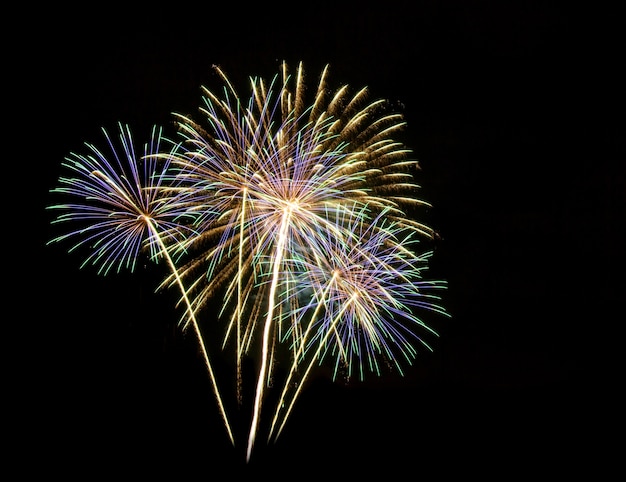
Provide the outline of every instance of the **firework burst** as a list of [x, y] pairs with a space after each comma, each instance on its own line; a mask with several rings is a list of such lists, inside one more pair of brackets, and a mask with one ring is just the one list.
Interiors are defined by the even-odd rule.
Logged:
[[[289, 305], [298, 307], [289, 316], [295, 320], [291, 328], [301, 330], [301, 339], [276, 410], [270, 431], [270, 438], [284, 408], [284, 414], [276, 435], [278, 437], [311, 369], [326, 358], [334, 358], [334, 379], [340, 366], [347, 366], [347, 378], [352, 376], [355, 369], [362, 381], [366, 370], [380, 374], [379, 358], [391, 361], [399, 372], [403, 374], [402, 361], [411, 365], [419, 346], [432, 350], [420, 332], [434, 336], [438, 334], [416, 314], [415, 309], [434, 311], [447, 316], [445, 309], [440, 304], [440, 298], [433, 290], [444, 288], [445, 282], [424, 280], [422, 273], [432, 252], [419, 253], [412, 245], [420, 243], [414, 232], [387, 217], [384, 210], [373, 216], [362, 206], [357, 217], [336, 220], [340, 226], [348, 228], [349, 237], [343, 238], [336, 237], [333, 231], [328, 231], [322, 252], [311, 252], [308, 256], [293, 258], [303, 279], [289, 295], [299, 300]], [[306, 359], [308, 364], [296, 384], [292, 380]], [[287, 392], [296, 389], [290, 400], [287, 404]]]
[[[289, 296], [302, 281], [303, 272], [310, 289], [317, 290], [322, 285], [309, 270], [328, 257], [333, 264], [339, 244], [361, 243], [352, 230], [358, 226], [362, 236], [374, 236], [373, 242], [381, 242], [383, 228], [364, 228], [379, 213], [395, 224], [395, 229], [426, 236], [433, 235], [430, 228], [407, 217], [406, 210], [426, 204], [415, 196], [418, 188], [412, 177], [417, 163], [409, 158], [410, 151], [392, 137], [405, 126], [401, 114], [385, 113], [385, 101], [368, 102], [367, 89], [352, 94], [346, 85], [332, 93], [327, 86], [328, 67], [323, 70], [309, 104], [305, 95], [304, 70], [300, 64], [293, 75], [284, 63], [280, 72], [268, 82], [261, 78], [250, 78], [250, 95], [242, 99], [222, 71], [217, 69], [226, 86], [221, 97], [205, 88], [200, 122], [177, 114], [179, 130], [182, 140], [173, 160], [179, 169], [179, 181], [196, 194], [189, 207], [202, 214], [196, 227], [201, 234], [190, 239], [187, 248], [200, 250], [180, 271], [194, 289], [194, 309], [201, 309], [222, 288], [226, 294], [221, 307], [229, 320], [224, 345], [231, 336], [236, 340], [237, 363], [261, 332], [261, 359], [247, 453], [249, 458], [255, 440], [265, 389], [270, 378], [275, 346], [289, 336], [295, 360], [303, 349], [305, 329], [298, 322], [300, 297]], [[354, 310], [366, 311], [383, 292], [369, 293], [370, 305], [360, 300], [345, 315], [355, 318]], [[323, 301], [329, 305], [325, 315], [334, 317], [340, 303]], [[407, 306], [389, 302], [389, 309], [399, 312]], [[368, 340], [379, 343], [384, 337], [371, 334]], [[364, 351], [371, 362], [373, 346]], [[386, 236], [385, 243], [392, 243], [392, 236]], [[368, 319], [361, 313], [361, 326]], [[350, 355], [362, 354], [354, 348]]]
[[185, 191], [168, 184], [170, 165], [167, 156], [156, 156], [162, 149], [163, 138], [161, 128], [154, 127], [149, 142], [144, 145], [143, 156], [137, 153], [129, 127], [120, 123], [118, 143], [102, 128], [109, 150], [105, 153], [92, 144], [86, 144], [88, 154], [71, 153], [63, 165], [73, 177], [61, 177], [57, 188], [51, 192], [66, 196], [71, 202], [53, 205], [48, 208], [61, 212], [52, 223], [69, 223], [78, 227], [51, 240], [48, 244], [74, 239], [75, 243], [69, 252], [85, 247], [91, 250], [82, 265], [92, 264], [98, 266], [98, 273], [105, 275], [115, 268], [119, 271], [124, 268], [134, 271], [139, 254], [146, 249], [150, 254], [150, 258], [156, 262], [163, 257], [166, 261], [185, 302], [185, 316], [193, 327], [199, 342], [229, 438], [234, 442], [229, 422], [225, 412], [213, 370], [198, 323], [177, 270], [174, 257], [184, 252], [182, 241], [193, 233], [188, 218], [194, 214], [186, 209]]
[[[284, 63], [272, 79], [252, 77], [246, 95], [240, 95], [223, 71], [215, 67], [224, 87], [219, 94], [204, 87], [198, 118], [175, 113], [176, 134], [167, 140], [156, 129], [142, 156], [135, 155], [129, 129], [120, 125], [120, 150], [105, 131], [110, 157], [88, 143], [89, 155], [71, 155], [65, 164], [75, 177], [60, 178], [61, 187], [53, 191], [74, 201], [50, 207], [62, 211], [56, 223], [72, 222], [80, 227], [53, 240], [78, 239], [73, 249], [90, 248], [84, 264], [99, 265], [102, 274], [114, 269], [133, 268], [138, 255], [145, 248], [153, 260], [165, 259], [171, 271], [158, 288], [178, 286], [185, 312], [180, 321], [184, 329], [191, 326], [197, 334], [229, 437], [234, 441], [199, 326], [200, 316], [208, 311], [209, 321], [222, 330], [222, 348], [234, 347], [237, 403], [242, 407], [242, 358], [260, 353], [245, 459], [249, 461], [257, 436], [264, 401], [274, 373], [274, 363], [281, 354], [289, 353], [289, 369], [269, 431], [269, 439], [278, 437], [314, 365], [328, 359], [347, 368], [348, 376], [379, 373], [382, 358], [402, 372], [403, 363], [411, 363], [419, 347], [430, 348], [422, 334], [437, 335], [420, 316], [420, 310], [448, 315], [432, 290], [446, 286], [444, 282], [428, 281], [424, 276], [431, 252], [420, 252], [419, 240], [433, 238], [433, 230], [410, 215], [427, 203], [420, 199], [414, 176], [419, 166], [406, 147], [395, 139], [406, 125], [401, 114], [390, 112], [385, 100], [370, 101], [367, 88], [354, 91], [345, 85], [335, 90], [328, 88], [328, 67], [323, 69], [313, 88], [306, 81], [302, 63], [293, 72]], [[217, 303], [220, 308], [216, 319], [210, 309]]]

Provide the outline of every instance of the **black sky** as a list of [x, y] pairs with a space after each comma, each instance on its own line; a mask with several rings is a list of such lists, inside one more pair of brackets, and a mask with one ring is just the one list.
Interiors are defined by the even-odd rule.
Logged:
[[[620, 70], [624, 25], [618, 12], [574, 10], [554, 2], [385, 2], [384, 6], [339, 7], [329, 2], [282, 7], [165, 8], [133, 13], [103, 5], [86, 12], [53, 7], [17, 18], [24, 36], [7, 42], [16, 59], [9, 96], [17, 95], [15, 157], [7, 164], [27, 172], [9, 179], [28, 182], [25, 211], [19, 215], [28, 236], [8, 236], [29, 252], [19, 259], [21, 311], [10, 316], [19, 349], [10, 371], [20, 387], [19, 447], [46, 467], [27, 465], [24, 470], [79, 477], [84, 473], [180, 474], [175, 480], [215, 476], [222, 470], [253, 475], [270, 472], [282, 480], [293, 470], [326, 478], [337, 469], [358, 477], [375, 469], [392, 481], [407, 471], [412, 479], [427, 473], [504, 476], [547, 470], [554, 475], [586, 469], [598, 474], [613, 458], [610, 447], [601, 444], [601, 434], [615, 429], [616, 388], [620, 383], [618, 337], [623, 315], [614, 308], [624, 293], [623, 259], [625, 186], [624, 95]], [[44, 206], [55, 202], [48, 192], [55, 186], [64, 155], [100, 138], [100, 127], [113, 128], [118, 121], [129, 123], [136, 134], [170, 121], [172, 112], [196, 114], [201, 100], [200, 86], [222, 88], [210, 66], [217, 63], [244, 93], [248, 76], [274, 76], [282, 59], [294, 65], [301, 59], [312, 79], [329, 63], [331, 85], [369, 86], [374, 97], [385, 97], [402, 109], [408, 122], [405, 142], [418, 156], [423, 197], [434, 205], [424, 216], [441, 235], [432, 265], [433, 274], [450, 282], [444, 299], [453, 317], [444, 323], [433, 354], [421, 356], [403, 379], [392, 373], [361, 383], [333, 383], [322, 374], [312, 380], [278, 444], [269, 447], [261, 440], [252, 464], [243, 464], [243, 437], [235, 450], [228, 445], [193, 338], [181, 335], [174, 325], [177, 314], [166, 294], [153, 294], [154, 282], [145, 269], [133, 276], [99, 277], [62, 247], [44, 245], [55, 234]], [[9, 203], [23, 201], [12, 193]]]

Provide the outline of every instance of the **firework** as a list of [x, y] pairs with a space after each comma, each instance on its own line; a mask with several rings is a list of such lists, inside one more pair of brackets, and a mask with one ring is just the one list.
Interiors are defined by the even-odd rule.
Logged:
[[91, 249], [82, 266], [90, 264], [99, 266], [98, 273], [106, 275], [114, 268], [134, 271], [137, 258], [147, 248], [153, 261], [165, 258], [180, 289], [186, 305], [186, 317], [193, 326], [199, 342], [228, 435], [234, 441], [213, 371], [198, 324], [172, 257], [183, 252], [181, 241], [193, 233], [188, 218], [194, 214], [186, 210], [185, 191], [167, 183], [169, 164], [166, 156], [156, 156], [162, 149], [162, 130], [154, 126], [150, 141], [144, 145], [143, 156], [137, 154], [129, 127], [119, 123], [119, 146], [102, 128], [109, 150], [106, 154], [93, 144], [85, 144], [88, 150], [87, 155], [72, 153], [67, 157], [63, 167], [69, 170], [73, 177], [60, 177], [59, 186], [51, 192], [69, 197], [69, 203], [52, 205], [49, 209], [61, 211], [53, 223], [72, 223], [76, 228], [52, 240], [47, 244], [73, 239], [77, 240], [69, 252], [84, 248]]
[[[55, 222], [73, 222], [80, 227], [53, 240], [78, 239], [73, 249], [91, 249], [84, 262], [99, 265], [99, 272], [133, 267], [140, 252], [146, 248], [153, 260], [165, 259], [171, 271], [158, 288], [178, 286], [184, 306], [183, 329], [192, 326], [198, 337], [228, 435], [234, 441], [199, 326], [200, 316], [209, 310], [209, 321], [220, 329], [222, 348], [233, 347], [237, 402], [242, 406], [242, 358], [260, 353], [245, 459], [249, 462], [256, 440], [267, 389], [272, 386], [275, 359], [287, 352], [289, 367], [268, 436], [277, 439], [314, 365], [332, 359], [337, 373], [340, 366], [362, 379], [367, 372], [379, 373], [382, 359], [400, 371], [416, 357], [419, 346], [430, 349], [425, 337], [436, 334], [420, 316], [420, 310], [447, 315], [433, 289], [445, 287], [445, 283], [424, 278], [431, 252], [420, 250], [419, 241], [432, 238], [434, 230], [412, 218], [416, 208], [429, 205], [419, 198], [415, 175], [419, 167], [408, 148], [395, 139], [405, 127], [404, 119], [383, 100], [369, 101], [367, 88], [354, 91], [345, 85], [334, 91], [328, 87], [328, 66], [311, 87], [301, 63], [293, 73], [284, 62], [271, 80], [252, 76], [247, 93], [241, 96], [222, 70], [215, 68], [224, 85], [220, 94], [203, 87], [202, 104], [197, 117], [173, 113], [177, 131], [169, 140], [156, 131], [141, 157], [136, 157], [128, 128], [120, 126], [121, 154], [105, 131], [113, 161], [89, 143], [89, 156], [71, 155], [65, 164], [75, 176], [61, 179], [57, 192], [74, 200], [51, 208], [64, 211]], [[217, 303], [220, 308], [216, 318], [210, 309]]]
[[[352, 94], [346, 85], [331, 94], [327, 86], [328, 67], [323, 70], [312, 97], [312, 103], [307, 103], [304, 70], [300, 63], [294, 75], [284, 63], [280, 72], [268, 82], [261, 78], [250, 78], [250, 96], [242, 98], [219, 68], [225, 86], [222, 97], [205, 88], [200, 122], [188, 116], [177, 115], [181, 143], [172, 160], [179, 169], [179, 182], [196, 194], [189, 207], [202, 214], [196, 227], [201, 234], [190, 239], [187, 247], [200, 253], [179, 271], [194, 289], [194, 309], [200, 309], [221, 290], [225, 293], [222, 313], [229, 317], [224, 342], [234, 335], [238, 361], [261, 331], [261, 359], [247, 452], [248, 459], [255, 441], [264, 394], [271, 373], [275, 346], [289, 336], [294, 360], [303, 349], [305, 328], [298, 321], [300, 297], [288, 295], [299, 287], [303, 275], [321, 303], [320, 285], [310, 270], [321, 262], [333, 263], [339, 245], [361, 243], [352, 230], [376, 218], [369, 213], [381, 213], [401, 230], [431, 237], [432, 229], [405, 216], [406, 210], [426, 204], [415, 196], [418, 188], [412, 177], [418, 163], [409, 159], [410, 151], [392, 137], [405, 126], [401, 115], [385, 112], [385, 101], [368, 101], [366, 88]], [[366, 237], [384, 230], [362, 227], [361, 234]], [[389, 303], [389, 308], [400, 313], [407, 305]], [[360, 301], [348, 313], [355, 318], [354, 310], [366, 310]], [[369, 300], [385, 294], [379, 291], [369, 294]], [[382, 337], [371, 334], [370, 341], [380, 342]], [[391, 276], [403, 274], [397, 266]], [[372, 347], [365, 353], [371, 361]], [[392, 236], [386, 236], [385, 243], [392, 243]], [[325, 316], [333, 316], [333, 310], [327, 310]], [[325, 339], [317, 335], [312, 341]]]

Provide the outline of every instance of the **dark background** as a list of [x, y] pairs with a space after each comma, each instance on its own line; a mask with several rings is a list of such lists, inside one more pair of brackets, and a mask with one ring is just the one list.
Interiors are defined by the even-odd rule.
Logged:
[[[173, 475], [173, 480], [266, 474], [277, 478], [379, 475], [389, 480], [450, 475], [491, 476], [589, 474], [597, 478], [617, 459], [612, 439], [621, 436], [617, 397], [622, 381], [620, 336], [622, 324], [625, 168], [622, 12], [595, 7], [577, 10], [555, 2], [433, 1], [338, 6], [338, 2], [224, 7], [159, 7], [134, 12], [127, 6], [100, 5], [84, 10], [51, 7], [15, 14], [17, 32], [4, 40], [9, 63], [6, 105], [12, 105], [5, 202], [19, 224], [6, 223], [9, 324], [7, 372], [17, 409], [8, 412], [22, 471], [89, 480], [96, 474]], [[155, 268], [147, 266], [134, 275], [98, 276], [62, 246], [44, 245], [55, 234], [46, 211], [66, 154], [82, 149], [82, 142], [101, 142], [101, 126], [113, 130], [118, 121], [129, 123], [136, 137], [146, 139], [150, 125], [170, 122], [172, 112], [196, 114], [201, 100], [200, 86], [222, 89], [211, 65], [220, 65], [242, 94], [247, 94], [247, 76], [273, 77], [283, 59], [294, 66], [302, 59], [312, 83], [328, 62], [331, 86], [369, 87], [372, 95], [394, 102], [409, 121], [405, 141], [420, 161], [422, 196], [434, 206], [422, 215], [440, 234], [430, 274], [450, 283], [443, 300], [453, 317], [434, 321], [441, 332], [433, 354], [423, 354], [402, 378], [392, 372], [361, 382], [331, 382], [324, 370], [312, 378], [277, 444], [267, 445], [261, 434], [250, 464], [244, 462], [247, 410], [242, 410], [236, 448], [228, 443], [194, 339], [176, 328], [177, 314], [167, 293], [154, 294]]]

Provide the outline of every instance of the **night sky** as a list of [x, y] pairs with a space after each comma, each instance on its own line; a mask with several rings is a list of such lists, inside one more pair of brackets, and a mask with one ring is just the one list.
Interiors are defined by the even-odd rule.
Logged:
[[[13, 190], [7, 205], [27, 203], [27, 210], [18, 209], [18, 233], [6, 222], [7, 240], [23, 253], [11, 260], [8, 306], [20, 299], [20, 306], [4, 321], [17, 332], [4, 342], [14, 351], [8, 371], [17, 388], [17, 448], [27, 461], [19, 470], [91, 481], [91, 474], [179, 474], [171, 480], [208, 480], [221, 474], [271, 474], [283, 481], [296, 471], [330, 480], [334, 472], [355, 477], [375, 473], [390, 480], [450, 475], [491, 476], [580, 473], [587, 470], [598, 476], [616, 457], [603, 435], [617, 430], [615, 394], [624, 377], [618, 370], [624, 282], [623, 260], [626, 178], [624, 91], [619, 69], [625, 55], [618, 43], [625, 27], [617, 12], [575, 11], [552, 2], [432, 2], [384, 2], [383, 6], [337, 8], [336, 2], [299, 3], [289, 8], [210, 7], [136, 12], [100, 5], [90, 12], [50, 9], [18, 17], [32, 42], [13, 38], [11, 91], [20, 105], [12, 118], [16, 141], [8, 140], [13, 157], [4, 161], [24, 172], [4, 178]], [[432, 207], [420, 214], [439, 234], [429, 276], [449, 281], [443, 300], [452, 316], [448, 321], [431, 316], [440, 333], [432, 354], [422, 353], [402, 378], [393, 371], [361, 381], [333, 381], [323, 368], [310, 381], [277, 444], [267, 445], [261, 433], [250, 464], [244, 462], [248, 409], [241, 410], [235, 449], [228, 442], [193, 335], [180, 333], [172, 293], [153, 293], [160, 279], [159, 267], [144, 265], [135, 273], [100, 277], [63, 245], [45, 246], [57, 233], [45, 208], [56, 200], [48, 193], [56, 184], [64, 157], [87, 142], [101, 143], [101, 126], [113, 131], [118, 121], [128, 123], [138, 139], [153, 125], [170, 123], [172, 111], [197, 115], [203, 85], [214, 91], [223, 86], [210, 66], [219, 64], [241, 93], [248, 93], [248, 76], [273, 77], [283, 59], [294, 66], [301, 60], [313, 84], [324, 65], [330, 64], [330, 86], [369, 87], [372, 98], [386, 98], [405, 115], [408, 126], [403, 139], [422, 166], [417, 181]], [[228, 367], [228, 353], [216, 354], [216, 365]], [[233, 378], [223, 371], [224, 392], [232, 388]], [[246, 367], [249, 385], [257, 371], [251, 361]]]

